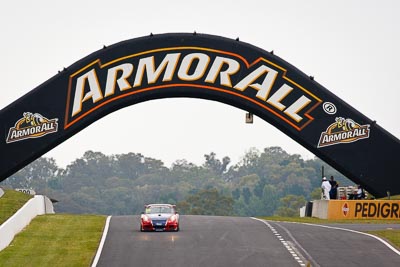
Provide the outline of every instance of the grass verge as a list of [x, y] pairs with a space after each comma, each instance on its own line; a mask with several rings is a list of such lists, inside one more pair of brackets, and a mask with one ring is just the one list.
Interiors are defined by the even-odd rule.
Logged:
[[[359, 224], [363, 223], [368, 224], [399, 224], [399, 220], [340, 220], [332, 220], [322, 219], [310, 217], [286, 217], [273, 216], [269, 217], [258, 217], [261, 219], [275, 221], [298, 222], [304, 223], [323, 224], [333, 224], [337, 223], [354, 224]], [[396, 229], [385, 229], [387, 230], [371, 231], [367, 231], [367, 233], [378, 236], [386, 240], [393, 245], [399, 249], [400, 249], [400, 230]]]
[[[392, 196], [391, 195], [390, 200], [400, 200], [400, 195], [394, 195], [396, 196]], [[381, 200], [387, 200], [390, 198], [386, 197], [384, 198], [379, 199]]]
[[105, 223], [106, 217], [97, 215], [81, 215], [55, 214], [53, 215], [44, 215], [36, 217], [25, 230], [16, 236], [10, 246], [0, 252], [0, 266], [6, 266], [10, 267], [15, 266], [90, 266], [91, 262], [94, 257], [100, 241]]
[[400, 249], [400, 230], [396, 229], [391, 229], [393, 230], [388, 230], [370, 231], [366, 232], [368, 233], [377, 236], [378, 236], [384, 239], [399, 249]]
[[12, 190], [4, 190], [4, 194], [0, 199], [0, 225], [3, 223], [10, 217], [20, 209], [29, 199], [33, 197], [33, 196]]

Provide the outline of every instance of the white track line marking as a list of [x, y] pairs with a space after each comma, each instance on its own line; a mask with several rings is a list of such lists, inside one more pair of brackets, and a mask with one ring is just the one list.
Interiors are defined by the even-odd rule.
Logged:
[[91, 266], [92, 267], [96, 267], [97, 264], [101, 254], [106, 238], [108, 232], [109, 224], [111, 217], [112, 216], [108, 216], [106, 220], [106, 223], [103, 232], [102, 236], [98, 249], [96, 253], [96, 255]]
[[334, 227], [323, 225], [314, 224], [308, 223], [299, 223], [302, 224], [313, 226], [316, 226], [326, 228], [339, 230], [351, 232], [360, 234], [368, 236], [376, 239], [385, 245], [395, 253], [400, 256], [400, 251], [395, 248], [390, 244], [381, 238], [374, 235], [349, 229], [344, 228]]
[[[304, 254], [305, 254], [307, 258], [310, 262], [312, 266], [318, 267], [320, 266], [313, 258], [301, 245], [294, 237], [289, 230], [282, 225], [280, 224], [275, 224], [279, 227], [285, 231], [289, 237], [294, 243], [297, 247], [298, 249], [302, 250]], [[296, 250], [295, 246], [294, 249]], [[305, 256], [304, 258], [306, 259]]]
[[261, 222], [265, 224], [272, 232], [282, 244], [287, 249], [290, 254], [294, 259], [300, 266], [304, 266], [304, 262], [302, 261], [300, 257], [298, 257], [297, 253], [293, 251], [293, 249], [288, 245], [286, 240], [284, 240], [282, 236], [278, 233], [277, 232], [275, 228], [270, 225], [267, 221], [252, 217], [250, 217], [250, 218]]

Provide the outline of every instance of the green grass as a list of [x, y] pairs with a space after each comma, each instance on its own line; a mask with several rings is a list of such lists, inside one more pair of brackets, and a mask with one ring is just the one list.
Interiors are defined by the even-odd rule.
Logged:
[[10, 246], [0, 252], [0, 266], [6, 266], [10, 267], [15, 266], [89, 266], [94, 257], [101, 238], [106, 217], [97, 215], [79, 215], [55, 214], [53, 215], [44, 215], [36, 217], [25, 230], [16, 236]]
[[[400, 195], [394, 195], [396, 196], [392, 196], [391, 195], [390, 200], [400, 200]], [[386, 200], [389, 198], [387, 197], [383, 198], [378, 199], [380, 200]]]
[[372, 231], [368, 231], [367, 233], [378, 236], [384, 239], [399, 249], [400, 249], [400, 230], [396, 229], [391, 229], [393, 230], [384, 230]]
[[24, 205], [29, 199], [33, 197], [33, 196], [12, 190], [4, 190], [5, 194], [0, 198], [0, 225], [3, 223]]
[[[25, 230], [16, 236], [10, 246], [0, 252], [0, 266], [89, 266], [94, 257], [100, 241], [106, 217], [97, 215], [79, 215], [56, 214], [52, 215], [44, 215], [36, 217]], [[0, 200], [0, 224], [10, 217], [32, 197], [22, 193], [11, 190], [5, 190], [5, 194]], [[373, 224], [394, 223], [399, 223], [399, 220], [329, 220], [306, 217], [282, 217], [274, 216], [272, 217], [260, 217], [261, 219], [279, 221], [299, 222], [320, 224], [333, 223], [369, 223]], [[400, 230], [383, 230], [379, 231], [371, 231], [367, 233], [379, 236], [387, 240], [399, 249], [400, 247]]]

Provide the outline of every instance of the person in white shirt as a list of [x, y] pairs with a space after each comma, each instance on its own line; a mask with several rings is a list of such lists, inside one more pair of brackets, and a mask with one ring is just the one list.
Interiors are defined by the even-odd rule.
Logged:
[[330, 196], [329, 193], [331, 189], [331, 185], [325, 176], [324, 178], [323, 176], [321, 187], [323, 192], [324, 198], [324, 199], [329, 200], [330, 200]]

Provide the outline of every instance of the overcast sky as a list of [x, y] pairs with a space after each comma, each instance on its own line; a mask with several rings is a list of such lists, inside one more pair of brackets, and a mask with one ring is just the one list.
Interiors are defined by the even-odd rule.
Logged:
[[[254, 1], [215, 1], [164, 0], [158, 1], [84, 1], [80, 0], [60, 1], [3, 1], [0, 5], [0, 79], [0, 110], [6, 106], [75, 62], [106, 45], [152, 33], [193, 32], [212, 34], [241, 40], [276, 54], [308, 75], [314, 76], [316, 81], [400, 139], [399, 101], [400, 97], [400, 50], [400, 1], [353, 1], [349, 0], [323, 1]], [[145, 102], [119, 110], [98, 121], [49, 152], [45, 156], [55, 158], [59, 166], [64, 167], [88, 150], [100, 151], [108, 155], [133, 152], [162, 160], [169, 167], [176, 159], [186, 159], [196, 164], [202, 164], [206, 153], [215, 152], [219, 158], [229, 156], [236, 164], [249, 148], [254, 147], [260, 150], [270, 146], [280, 146], [288, 152], [300, 154], [306, 159], [313, 158], [312, 154], [272, 126], [256, 117], [254, 124], [245, 124], [245, 111], [217, 102], [194, 99], [166, 99]], [[123, 121], [131, 121], [127, 126]]]

